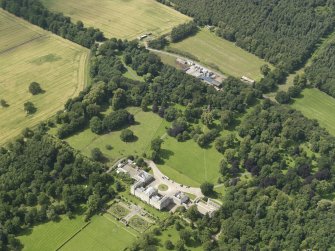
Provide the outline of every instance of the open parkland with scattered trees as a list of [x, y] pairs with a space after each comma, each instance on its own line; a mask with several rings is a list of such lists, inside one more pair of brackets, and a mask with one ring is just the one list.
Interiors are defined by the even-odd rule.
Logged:
[[[329, 234], [334, 232], [335, 182], [334, 74], [332, 33], [335, 29], [335, 4], [330, 0], [319, 1], [306, 0], [253, 3], [237, 0], [232, 4], [227, 0], [106, 0], [100, 1], [30, 0], [0, 0], [0, 59], [0, 152], [0, 250], [108, 250], [112, 251], [169, 250], [217, 251], [222, 250], [327, 250], [335, 245], [334, 237]], [[215, 87], [211, 80], [215, 71], [225, 76]], [[193, 66], [202, 77], [187, 73]], [[173, 206], [160, 205], [167, 196]], [[155, 180], [143, 180], [143, 173]], [[131, 168], [123, 169], [125, 159]], [[282, 15], [292, 23], [282, 22]], [[181, 66], [179, 57], [187, 60]]]

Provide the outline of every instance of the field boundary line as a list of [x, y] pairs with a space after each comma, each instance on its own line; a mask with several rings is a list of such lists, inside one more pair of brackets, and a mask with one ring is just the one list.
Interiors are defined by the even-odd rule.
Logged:
[[83, 226], [75, 233], [69, 238], [59, 246], [56, 250], [57, 251], [58, 251], [63, 247], [76, 236], [83, 230], [92, 222], [90, 221], [88, 222]]
[[0, 51], [0, 55], [4, 54], [8, 52], [16, 49], [22, 46], [30, 43], [41, 38], [48, 37], [48, 35], [44, 34], [42, 35], [41, 35], [37, 37], [31, 39], [15, 46], [7, 49], [3, 51]]

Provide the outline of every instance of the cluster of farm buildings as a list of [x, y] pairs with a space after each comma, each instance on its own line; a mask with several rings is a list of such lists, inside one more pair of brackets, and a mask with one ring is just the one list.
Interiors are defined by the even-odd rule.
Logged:
[[193, 205], [197, 205], [198, 211], [203, 214], [213, 215], [213, 213], [219, 209], [220, 205], [208, 199], [207, 203], [203, 201], [199, 198], [193, 201], [189, 198], [189, 196], [175, 188], [170, 188], [166, 191], [159, 191], [159, 185], [161, 185], [161, 181], [156, 180], [154, 176], [142, 170], [135, 165], [135, 163], [130, 160], [119, 164], [117, 169], [117, 173], [124, 173], [129, 174], [132, 179], [134, 179], [134, 183], [130, 189], [131, 194], [137, 197], [148, 204], [159, 210], [166, 209], [172, 211], [181, 206], [185, 207], [186, 209]]
[[[196, 63], [191, 60], [181, 59], [182, 58], [177, 58], [176, 60], [177, 64], [181, 66], [182, 68], [186, 73], [195, 77], [214, 87], [215, 89], [219, 91], [223, 80], [223, 77], [204, 67]], [[242, 76], [240, 80], [248, 84], [254, 84], [255, 80], [245, 76]]]
[[206, 83], [212, 86], [217, 90], [220, 90], [222, 79], [223, 81], [222, 77], [219, 76], [210, 70], [190, 60], [186, 60], [179, 58], [176, 59], [177, 62], [182, 68], [186, 73], [204, 81]]

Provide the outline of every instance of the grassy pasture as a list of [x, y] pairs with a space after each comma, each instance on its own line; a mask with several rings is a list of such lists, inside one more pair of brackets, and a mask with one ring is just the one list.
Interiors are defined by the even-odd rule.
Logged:
[[[174, 245], [180, 240], [180, 235], [179, 233], [174, 226], [171, 226], [166, 229], [167, 230], [162, 231], [162, 234], [156, 238], [160, 239], [159, 240], [159, 246], [158, 250], [160, 251], [164, 251], [167, 250], [164, 245], [167, 240], [171, 240]], [[193, 240], [195, 239], [191, 239], [190, 243], [186, 244], [186, 250], [199, 251], [203, 250], [202, 246], [201, 248], [201, 244]], [[190, 227], [185, 227], [186, 229], [191, 230]], [[181, 222], [182, 224], [184, 223], [182, 222]]]
[[96, 216], [92, 218], [91, 223], [82, 231], [60, 249], [60, 250], [65, 251], [69, 250], [70, 251], [77, 250], [86, 251], [94, 250], [105, 251], [118, 251], [123, 250], [131, 244], [135, 240], [137, 236], [135, 232], [130, 228], [125, 226], [121, 223], [117, 221], [111, 215], [105, 214], [101, 216]]
[[[17, 136], [24, 128], [33, 126], [53, 115], [57, 111], [62, 108], [64, 104], [70, 97], [77, 96], [79, 92], [83, 89], [86, 79], [85, 69], [87, 66], [89, 51], [75, 44], [51, 34], [1, 10], [0, 12], [0, 99], [4, 99], [10, 106], [6, 108], [0, 108], [0, 144], [4, 143], [13, 137]], [[34, 81], [40, 83], [45, 93], [34, 96], [28, 92], [28, 85]], [[38, 110], [34, 115], [27, 116], [23, 109], [23, 104], [27, 101], [32, 101]]]
[[[70, 145], [77, 149], [82, 151], [83, 154], [90, 156], [92, 149], [96, 147], [100, 148], [104, 155], [114, 161], [119, 158], [131, 155], [140, 155], [149, 149], [151, 141], [156, 134], [161, 135], [165, 134], [165, 128], [166, 122], [161, 118], [151, 112], [144, 112], [139, 108], [130, 108], [127, 110], [135, 116], [136, 125], [131, 126], [129, 127], [134, 133], [137, 138], [137, 141], [130, 143], [123, 142], [120, 138], [121, 131], [117, 131], [102, 135], [93, 134], [90, 129], [87, 129], [82, 132], [67, 139]], [[114, 148], [111, 150], [107, 150], [105, 146], [109, 144]]]
[[164, 164], [158, 165], [163, 173], [179, 183], [192, 186], [200, 186], [201, 183], [205, 181], [216, 183], [219, 176], [219, 164], [223, 157], [220, 153], [219, 154], [213, 146], [207, 149], [203, 149], [195, 142], [192, 139], [185, 142], [179, 142], [174, 138], [166, 137], [162, 146], [163, 150], [163, 153], [166, 153], [166, 158]]
[[[175, 139], [167, 136], [165, 128], [169, 123], [152, 112], [144, 112], [139, 108], [127, 108], [130, 113], [134, 114], [137, 124], [129, 127], [134, 133], [138, 137], [137, 141], [130, 143], [125, 143], [120, 140], [120, 135], [121, 131], [117, 131], [104, 135], [97, 135], [93, 133], [88, 128], [82, 132], [67, 139], [68, 143], [73, 147], [81, 151], [85, 155], [90, 156], [92, 149], [96, 147], [100, 148], [104, 155], [114, 161], [119, 158], [127, 156], [131, 154], [140, 156], [149, 150], [152, 138], [160, 137], [164, 138], [164, 142], [162, 146], [162, 154], [165, 162], [158, 165], [163, 173], [172, 179], [182, 184], [194, 186], [199, 186], [202, 182], [207, 181], [216, 182], [219, 175], [219, 163], [223, 156], [212, 147], [207, 149], [202, 149], [192, 140], [184, 142], [179, 142]], [[109, 144], [112, 146], [113, 150], [107, 150], [105, 146]]]
[[101, 0], [97, 1], [91, 0], [81, 0], [80, 3], [75, 0], [41, 0], [45, 5], [52, 10], [62, 12], [66, 15], [71, 17], [74, 21], [81, 20], [85, 24], [99, 29], [104, 32], [107, 37], [115, 37], [125, 39], [133, 39], [144, 33], [152, 32], [155, 35], [159, 35], [167, 33], [175, 26], [190, 20], [190, 18], [168, 7], [153, 0]]
[[206, 29], [202, 29], [197, 34], [178, 43], [172, 43], [170, 46], [171, 48], [186, 52], [191, 54], [200, 60], [200, 62], [213, 68], [213, 66], [217, 66], [223, 73], [234, 76], [239, 78], [244, 75], [253, 79], [258, 80], [262, 77], [260, 71], [260, 67], [267, 62], [248, 52], [238, 47], [233, 43], [223, 39]]
[[292, 107], [300, 111], [307, 117], [311, 119], [317, 119], [322, 127], [326, 128], [332, 135], [335, 135], [335, 99], [328, 95], [322, 92], [317, 89], [306, 89], [302, 92], [303, 98], [296, 99], [292, 105]]
[[21, 241], [24, 246], [23, 251], [50, 250], [55, 250], [74, 234], [82, 227], [86, 224], [82, 216], [79, 216], [74, 219], [70, 220], [66, 217], [62, 217], [59, 222], [50, 222], [33, 227], [32, 232], [25, 235], [19, 236], [19, 240]]

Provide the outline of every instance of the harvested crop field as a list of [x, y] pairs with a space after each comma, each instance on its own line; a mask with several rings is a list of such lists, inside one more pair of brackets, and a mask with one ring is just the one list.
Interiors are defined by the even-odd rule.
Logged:
[[[86, 81], [86, 76], [85, 72], [89, 58], [89, 51], [80, 46], [51, 34], [12, 15], [0, 9], [0, 35], [2, 39], [0, 41], [0, 99], [4, 99], [9, 106], [0, 108], [0, 144], [5, 142], [19, 134], [24, 128], [33, 126], [55, 114], [55, 112], [62, 108], [66, 101], [71, 97], [77, 96], [84, 86]], [[27, 89], [31, 82], [38, 82], [45, 93], [33, 96]], [[27, 115], [23, 108], [23, 104], [28, 101], [32, 102], [37, 109], [33, 115]]]
[[173, 27], [190, 20], [190, 18], [168, 7], [153, 0], [101, 0], [97, 1], [91, 0], [82, 0], [79, 5], [77, 0], [41, 0], [50, 10], [61, 12], [70, 17], [75, 21], [81, 20], [85, 25], [97, 28], [104, 32], [107, 37], [115, 37], [125, 39], [133, 39], [143, 34], [152, 32], [155, 36], [170, 32]]

